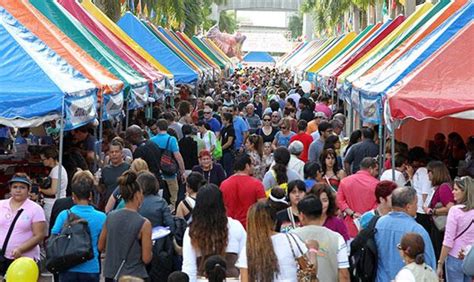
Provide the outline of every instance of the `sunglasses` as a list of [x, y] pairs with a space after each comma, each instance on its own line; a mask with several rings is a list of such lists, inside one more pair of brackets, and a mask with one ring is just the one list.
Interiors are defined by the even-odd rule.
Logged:
[[204, 112], [204, 114], [211, 114], [211, 112]]
[[271, 119], [263, 119], [263, 121], [271, 121]]

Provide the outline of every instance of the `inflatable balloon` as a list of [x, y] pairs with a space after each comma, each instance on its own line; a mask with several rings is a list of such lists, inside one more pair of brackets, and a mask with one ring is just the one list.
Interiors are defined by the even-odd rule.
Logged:
[[38, 266], [34, 260], [30, 258], [26, 257], [22, 257], [13, 261], [13, 262], [9, 267], [6, 273], [6, 282], [35, 282], [38, 280], [39, 272]]
[[311, 90], [311, 83], [308, 81], [304, 81], [302, 82], [301, 83], [301, 87], [304, 92], [305, 93], [309, 93]]

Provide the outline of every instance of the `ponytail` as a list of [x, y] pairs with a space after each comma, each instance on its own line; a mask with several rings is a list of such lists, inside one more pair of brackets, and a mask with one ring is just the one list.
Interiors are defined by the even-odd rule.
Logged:
[[421, 254], [417, 254], [415, 258], [415, 263], [419, 265], [423, 264], [425, 262], [424, 253], [419, 253]]
[[142, 190], [136, 181], [137, 179], [137, 174], [130, 170], [125, 172], [118, 178], [119, 190], [120, 188], [120, 193], [125, 202], [128, 202], [132, 200], [136, 192], [138, 192]]
[[284, 166], [286, 165], [276, 163], [273, 167], [272, 169], [274, 170], [275, 174], [276, 181], [278, 185], [280, 185], [288, 182], [287, 170], [287, 166]]

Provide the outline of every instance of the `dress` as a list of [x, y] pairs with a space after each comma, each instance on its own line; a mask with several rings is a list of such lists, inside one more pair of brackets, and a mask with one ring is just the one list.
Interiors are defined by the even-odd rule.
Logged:
[[250, 157], [251, 158], [254, 170], [253, 171], [253, 176], [258, 179], [262, 180], [264, 176], [265, 172], [265, 167], [259, 154], [255, 151], [249, 151], [248, 154]]

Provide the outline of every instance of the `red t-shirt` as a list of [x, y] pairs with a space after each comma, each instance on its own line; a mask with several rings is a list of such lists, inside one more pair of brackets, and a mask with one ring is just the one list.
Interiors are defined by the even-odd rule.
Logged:
[[233, 175], [221, 183], [220, 188], [223, 194], [224, 202], [228, 216], [241, 222], [245, 229], [246, 227], [246, 223], [247, 213], [250, 207], [260, 199], [266, 197], [262, 182], [253, 177], [245, 175]]
[[291, 137], [290, 142], [290, 143], [296, 140], [297, 140], [303, 143], [304, 147], [303, 151], [299, 158], [303, 161], [306, 162], [308, 161], [308, 151], [310, 146], [313, 141], [313, 140], [312, 136], [304, 132], [305, 133], [299, 133]]

